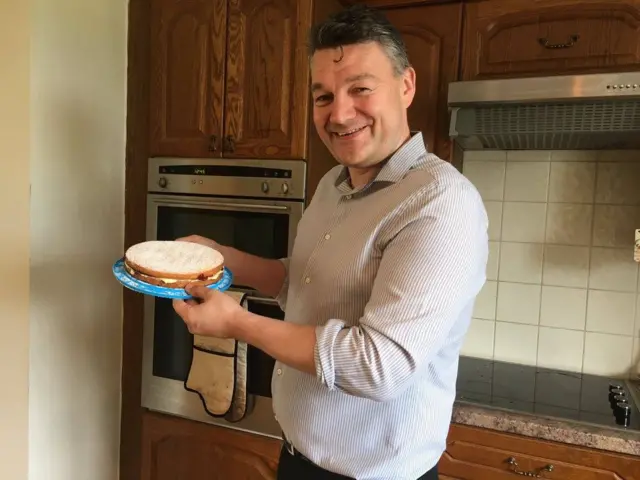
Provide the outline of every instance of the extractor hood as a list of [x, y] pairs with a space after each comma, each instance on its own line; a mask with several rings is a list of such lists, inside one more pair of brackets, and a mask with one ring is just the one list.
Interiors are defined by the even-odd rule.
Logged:
[[464, 150], [495, 149], [507, 150], [540, 149], [640, 149], [640, 72], [617, 73], [482, 80], [453, 82], [449, 85], [448, 102], [451, 114], [449, 136]]

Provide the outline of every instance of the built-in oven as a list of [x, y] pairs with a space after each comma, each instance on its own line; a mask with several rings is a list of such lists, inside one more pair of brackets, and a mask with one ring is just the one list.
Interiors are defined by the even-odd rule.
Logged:
[[[306, 165], [304, 161], [286, 160], [248, 160], [169, 158], [149, 159], [147, 206], [147, 240], [170, 240], [194, 234], [200, 235], [253, 254], [269, 258], [280, 258], [290, 255], [298, 223], [303, 213], [306, 181]], [[193, 349], [193, 337], [172, 308], [171, 300], [147, 296], [144, 305], [144, 321], [142, 407], [182, 417], [221, 425], [280, 438], [281, 432], [273, 414], [271, 399], [271, 382], [274, 360], [258, 349], [248, 345], [247, 374], [248, 412], [242, 420], [233, 423], [207, 414], [199, 396], [185, 389], [184, 383], [189, 373]], [[230, 289], [245, 293], [243, 304], [250, 311], [276, 319], [284, 319], [284, 313], [273, 298], [266, 297], [244, 285], [233, 283]]]

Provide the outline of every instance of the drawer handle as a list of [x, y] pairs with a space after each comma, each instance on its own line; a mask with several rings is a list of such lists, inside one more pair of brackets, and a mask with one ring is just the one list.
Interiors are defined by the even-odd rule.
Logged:
[[550, 41], [546, 38], [539, 38], [538, 41], [543, 48], [552, 49], [556, 49], [569, 48], [573, 46], [579, 39], [579, 35], [574, 34], [569, 37], [569, 41], [567, 43], [563, 43], [553, 44], [548, 42]]
[[508, 457], [507, 462], [511, 467], [511, 471], [519, 475], [536, 478], [544, 478], [540, 473], [547, 472], [552, 472], [554, 469], [553, 465], [550, 464], [543, 467], [536, 472], [535, 471], [527, 472], [519, 470], [517, 462], [514, 457]]

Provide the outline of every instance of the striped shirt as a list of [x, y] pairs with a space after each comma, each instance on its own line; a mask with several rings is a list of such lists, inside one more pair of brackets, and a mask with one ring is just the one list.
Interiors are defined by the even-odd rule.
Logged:
[[324, 469], [360, 480], [414, 480], [435, 466], [444, 450], [454, 401], [459, 353], [470, 319], [475, 298], [484, 283], [488, 251], [487, 214], [476, 188], [450, 164], [427, 152], [421, 134], [417, 133], [393, 155], [370, 184], [358, 190], [351, 189], [347, 169], [338, 165], [325, 175], [300, 222], [291, 257], [283, 260], [288, 274], [277, 300], [285, 311], [285, 321], [316, 326], [315, 377], [276, 362], [272, 383], [274, 413], [287, 439], [299, 452]]

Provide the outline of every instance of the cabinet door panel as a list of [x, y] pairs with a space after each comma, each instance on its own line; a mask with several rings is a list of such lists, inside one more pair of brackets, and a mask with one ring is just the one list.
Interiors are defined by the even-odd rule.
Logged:
[[524, 76], [599, 72], [640, 69], [640, 2], [613, 0], [606, 2], [595, 0], [514, 0], [509, 2], [491, 2], [471, 3], [466, 6], [467, 18], [465, 33], [463, 63], [464, 78], [468, 80], [519, 75]]
[[168, 155], [185, 156], [220, 156], [221, 150], [224, 74], [226, 11], [226, 0], [154, 0], [151, 23], [150, 130], [150, 155], [164, 156]]
[[312, 0], [229, 0], [228, 45], [225, 122], [225, 142], [224, 157], [256, 157], [305, 158], [308, 127], [307, 112], [309, 101], [309, 68], [305, 46], [308, 29], [311, 24]]
[[449, 159], [450, 145], [448, 133], [449, 118], [447, 104], [448, 84], [457, 79], [458, 67], [459, 36], [463, 4], [446, 4], [417, 7], [384, 10], [390, 21], [400, 30], [408, 52], [409, 58], [416, 72], [416, 94], [408, 113], [410, 128], [414, 130], [421, 130], [428, 149], [444, 159]]

